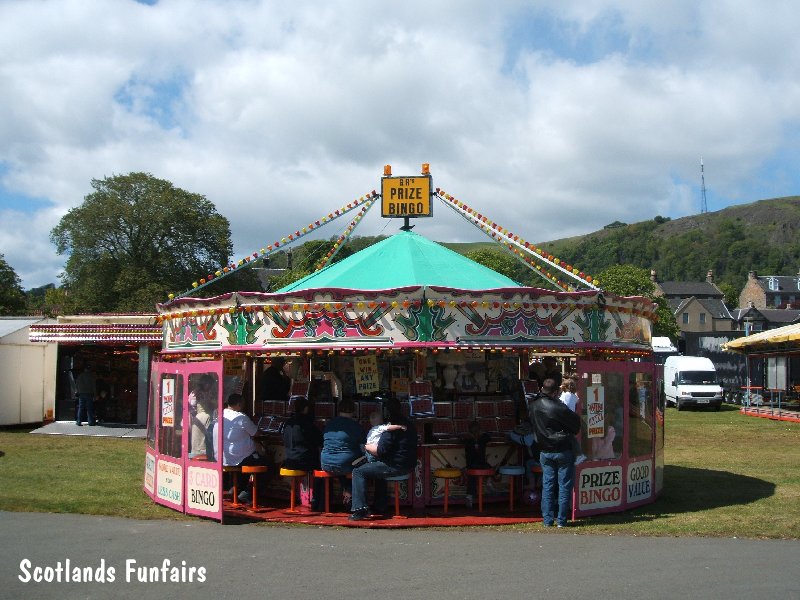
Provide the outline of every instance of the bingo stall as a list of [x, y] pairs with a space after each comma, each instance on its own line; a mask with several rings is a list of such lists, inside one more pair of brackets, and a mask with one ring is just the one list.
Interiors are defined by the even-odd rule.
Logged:
[[[434, 190], [425, 164], [421, 176], [395, 178], [386, 167], [380, 193], [371, 193], [247, 257], [201, 279], [189, 290], [157, 306], [164, 342], [151, 374], [144, 489], [154, 501], [186, 513], [222, 520], [226, 516], [347, 525], [345, 508], [334, 506], [324, 513], [313, 514], [301, 490], [296, 506], [288, 511], [295, 482], [277, 474], [282, 458], [280, 423], [291, 412], [290, 400], [261, 401], [258, 386], [260, 372], [276, 356], [284, 357], [292, 380], [291, 395], [309, 398], [319, 427], [335, 415], [341, 399], [353, 400], [357, 417], [367, 428], [367, 418], [388, 394], [398, 397], [416, 425], [419, 439], [417, 463], [409, 478], [390, 488], [397, 495], [396, 516], [383, 522], [383, 527], [536, 521], [539, 505], [523, 501], [523, 481], [537, 482], [521, 448], [507, 438], [526, 412], [525, 399], [547, 367], [578, 374], [581, 423], [580, 442], [587, 459], [576, 467], [573, 517], [625, 510], [655, 501], [663, 483], [663, 409], [654, 388], [654, 365], [650, 340], [654, 306], [646, 299], [605, 294], [593, 278], [541, 251], [438, 188]], [[356, 216], [314, 273], [276, 292], [235, 292], [209, 298], [191, 296], [216, 278], [246, 267], [355, 209]], [[215, 434], [220, 445], [222, 432], [213, 425], [231, 391], [243, 392], [272, 467], [253, 476], [268, 478], [268, 493], [251, 506], [237, 506], [236, 498], [224, 496], [223, 465], [213, 451]], [[495, 240], [544, 279], [550, 289], [523, 286], [410, 230], [409, 218], [432, 216], [432, 201], [438, 200]], [[337, 263], [329, 261], [371, 207], [378, 202], [385, 217], [404, 219], [399, 232]], [[462, 436], [474, 421], [491, 437], [485, 458], [491, 466], [479, 476], [480, 506], [465, 503], [467, 480]]]

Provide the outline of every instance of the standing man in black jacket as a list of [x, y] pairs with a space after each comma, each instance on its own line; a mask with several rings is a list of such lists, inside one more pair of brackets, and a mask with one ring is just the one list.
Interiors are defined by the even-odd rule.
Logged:
[[[557, 398], [558, 385], [553, 378], [545, 378], [540, 393], [531, 404], [529, 409], [530, 419], [533, 424], [540, 452], [540, 462], [543, 473], [541, 508], [544, 527], [550, 527], [556, 521], [558, 527], [565, 527], [570, 514], [571, 500], [575, 469], [571, 438], [579, 432], [581, 424], [579, 416]], [[558, 484], [558, 514], [554, 516], [556, 473]]]

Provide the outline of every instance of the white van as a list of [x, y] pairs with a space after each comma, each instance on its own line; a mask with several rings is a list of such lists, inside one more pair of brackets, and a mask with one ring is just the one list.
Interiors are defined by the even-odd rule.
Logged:
[[667, 404], [672, 403], [680, 410], [687, 406], [710, 406], [719, 411], [723, 398], [723, 390], [718, 381], [714, 365], [709, 358], [690, 356], [669, 356], [664, 363], [664, 393]]

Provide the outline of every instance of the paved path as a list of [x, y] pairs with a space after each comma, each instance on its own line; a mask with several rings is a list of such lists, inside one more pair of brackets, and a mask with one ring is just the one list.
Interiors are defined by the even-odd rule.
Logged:
[[85, 424], [78, 426], [72, 421], [57, 421], [45, 425], [32, 431], [33, 434], [58, 435], [81, 436], [110, 437], [123, 438], [146, 438], [146, 428], [133, 425], [117, 424], [100, 424], [92, 426]]
[[[289, 598], [397, 599], [504, 598], [589, 598], [593, 599], [662, 598], [800, 598], [800, 541], [776, 541], [694, 538], [651, 538], [575, 535], [567, 530], [544, 533], [480, 530], [368, 530], [252, 525], [222, 525], [205, 521], [143, 521], [104, 517], [0, 512], [0, 598], [137, 598], [218, 598], [271, 600]], [[64, 567], [68, 558], [72, 566], [115, 569], [114, 583], [21, 583], [20, 576], [34, 575], [34, 567]], [[182, 568], [205, 567], [205, 583], [144, 583], [126, 581], [126, 565], [161, 568], [165, 559]], [[22, 569], [19, 564], [27, 558], [32, 566]]]

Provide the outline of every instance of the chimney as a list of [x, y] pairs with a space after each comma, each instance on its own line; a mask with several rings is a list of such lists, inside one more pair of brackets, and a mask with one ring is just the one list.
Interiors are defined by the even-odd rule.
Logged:
[[754, 303], [751, 299], [749, 302], [748, 300], [748, 308], [752, 309], [753, 307], [754, 309]]
[[714, 283], [714, 279], [713, 270], [708, 270], [707, 273], [706, 279], [707, 283], [711, 283], [712, 284]]
[[652, 269], [650, 272], [650, 280], [655, 283], [657, 280], [657, 273], [655, 269]]
[[749, 280], [753, 280], [757, 278], [757, 274], [756, 271], [749, 271], [748, 274], [748, 278]]

